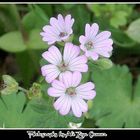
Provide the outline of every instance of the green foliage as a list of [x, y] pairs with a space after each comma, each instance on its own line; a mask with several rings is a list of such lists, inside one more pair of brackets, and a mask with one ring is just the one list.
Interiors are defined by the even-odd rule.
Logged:
[[115, 44], [119, 47], [127, 48], [131, 48], [135, 47], [136, 43], [137, 42], [135, 42], [130, 38], [129, 38], [125, 32], [123, 32], [119, 29], [111, 28], [110, 31], [111, 31], [113, 40]]
[[22, 39], [22, 36], [20, 32], [19, 31], [15, 31], [13, 32], [9, 32], [5, 34], [1, 37], [0, 38], [0, 48], [6, 51], [11, 52], [20, 52], [25, 50], [26, 49], [26, 45], [24, 43]]
[[130, 38], [139, 43], [140, 43], [140, 18], [136, 20], [131, 23], [128, 28], [127, 33]]
[[[0, 5], [0, 49], [7, 55], [14, 53], [13, 56], [15, 57], [18, 68], [18, 73], [16, 74], [18, 81], [8, 75], [3, 75], [4, 84], [0, 93], [0, 127], [13, 128], [62, 128], [69, 127], [69, 122], [76, 123], [82, 123], [81, 127], [88, 128], [98, 127], [103, 128], [119, 128], [124, 127], [129, 128], [140, 127], [140, 115], [139, 111], [140, 107], [140, 78], [139, 73], [140, 35], [140, 23], [139, 6], [123, 4], [75, 4], [30, 4], [24, 5]], [[85, 24], [87, 23], [91, 24], [95, 22], [99, 24], [100, 32], [106, 30], [111, 32], [111, 37], [114, 43], [113, 46], [114, 47], [111, 59], [101, 58], [96, 61], [90, 60], [88, 64], [89, 66], [89, 71], [83, 74], [81, 84], [92, 80], [95, 84], [95, 89], [97, 93], [95, 99], [87, 102], [88, 103], [89, 111], [80, 118], [76, 118], [71, 114], [64, 116], [61, 115], [54, 109], [53, 104], [55, 100], [47, 95], [47, 90], [50, 85], [46, 83], [44, 77], [41, 78], [40, 67], [48, 63], [46, 60], [42, 59], [41, 54], [48, 49], [48, 45], [41, 38], [40, 32], [42, 32], [43, 26], [49, 24], [49, 19], [52, 17], [57, 17], [58, 14], [66, 15], [70, 13], [75, 20], [73, 28], [74, 35], [71, 36], [70, 41], [79, 46], [79, 36], [85, 33]], [[6, 67], [2, 57], [1, 56], [0, 65], [0, 75], [4, 74], [7, 72], [2, 70]], [[118, 66], [114, 63], [125, 63], [126, 61], [130, 68], [126, 66]], [[63, 49], [64, 43], [59, 43], [58, 41], [57, 45], [61, 51]], [[135, 84], [131, 84], [134, 79], [137, 80]], [[28, 89], [21, 88], [20, 85]], [[134, 73], [132, 78], [131, 71]]]
[[23, 110], [24, 107], [26, 103], [26, 98], [24, 94], [25, 93], [20, 92], [17, 94], [12, 94], [5, 96], [1, 96], [0, 103], [1, 109], [0, 107], [0, 112], [3, 112], [1, 113], [0, 114], [0, 127], [9, 128], [20, 128], [33, 127], [40, 126], [39, 119], [38, 121], [39, 114], [35, 112], [28, 106]]
[[112, 5], [108, 4], [103, 5], [95, 4], [90, 5], [92, 4], [88, 5], [89, 9], [94, 12], [95, 16], [100, 17], [104, 16], [110, 20], [110, 25], [111, 25], [116, 28], [118, 28], [120, 26], [126, 25], [128, 17], [131, 15], [132, 11], [132, 5], [124, 5], [110, 4]]
[[14, 93], [18, 91], [18, 84], [15, 79], [8, 75], [3, 75], [2, 77], [4, 82], [4, 86], [2, 90], [1, 91], [0, 90], [1, 94], [6, 95]]
[[96, 125], [100, 127], [118, 128], [125, 127], [136, 127], [134, 128], [140, 127], [139, 120], [140, 122], [140, 115], [138, 111], [140, 108], [140, 89], [139, 91], [140, 83], [140, 78], [138, 78], [138, 83], [137, 81], [136, 85], [132, 86], [132, 77], [128, 69], [129, 68], [125, 66], [119, 67], [121, 66], [115, 66], [112, 68], [107, 70], [101, 71], [99, 69], [95, 69], [92, 78], [94, 81], [96, 86], [96, 90], [97, 94], [95, 99], [93, 100], [93, 104], [88, 115], [89, 115], [90, 118], [94, 118], [96, 121]]
[[100, 69], [101, 70], [108, 69], [112, 67], [113, 65], [112, 61], [109, 59], [105, 58], [101, 58], [96, 61], [90, 60], [89, 64], [92, 72], [93, 70], [93, 68], [96, 67]]
[[47, 43], [44, 43], [41, 38], [40, 34], [41, 30], [39, 29], [33, 29], [35, 30], [31, 30], [31, 32], [29, 34], [29, 40], [27, 44], [28, 44], [29, 49], [34, 50], [32, 49], [37, 50], [47, 49], [48, 47]]
[[45, 25], [48, 23], [48, 18], [46, 14], [44, 12], [40, 7], [36, 5], [32, 5], [31, 7], [31, 11], [26, 14], [23, 18], [22, 21], [23, 25], [27, 31], [34, 29], [40, 29]]

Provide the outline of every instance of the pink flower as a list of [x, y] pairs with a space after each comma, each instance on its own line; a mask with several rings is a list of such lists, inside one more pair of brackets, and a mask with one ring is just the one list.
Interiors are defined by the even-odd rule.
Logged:
[[54, 80], [52, 83], [52, 87], [51, 87], [48, 89], [48, 93], [50, 96], [58, 98], [55, 102], [54, 104], [54, 108], [57, 110], [59, 110], [60, 114], [65, 115], [72, 111], [75, 116], [77, 117], [81, 117], [82, 113], [83, 112], [87, 112], [88, 110], [88, 106], [86, 102], [88, 100], [89, 100], [93, 99], [96, 95], [96, 94], [95, 90], [93, 90], [95, 87], [93, 83], [92, 82], [88, 82], [80, 85], [81, 80], [82, 76], [80, 72], [64, 72], [59, 78], [59, 80]]
[[62, 56], [60, 52], [56, 46], [51, 46], [47, 51], [42, 54], [42, 57], [47, 60], [50, 64], [46, 65], [44, 65], [41, 69], [42, 75], [45, 76], [46, 81], [49, 83], [50, 83], [59, 76], [63, 73], [67, 71], [69, 71], [74, 72], [72, 71], [87, 72], [88, 70], [87, 59], [84, 55], [79, 56], [80, 52], [80, 48], [79, 47], [74, 45], [71, 43], [66, 43], [64, 48], [63, 57]]
[[97, 60], [99, 57], [100, 56], [107, 57], [108, 59], [111, 55], [111, 52], [113, 48], [112, 47], [113, 42], [112, 39], [108, 38], [112, 35], [111, 34], [109, 31], [105, 31], [101, 32], [98, 34], [97, 34], [99, 30], [99, 28], [98, 24], [95, 23], [90, 26], [89, 24], [86, 24], [85, 29], [85, 36], [80, 36], [79, 40], [81, 44], [80, 47], [85, 53], [85, 54], [87, 57], [91, 57], [93, 60]]
[[60, 13], [58, 16], [58, 19], [57, 19], [53, 17], [50, 20], [50, 25], [47, 25], [43, 27], [43, 31], [45, 31], [40, 33], [40, 34], [43, 38], [43, 41], [48, 42], [49, 46], [50, 45], [56, 42], [57, 40], [58, 42], [67, 40], [69, 37], [73, 32], [72, 28], [74, 21], [73, 17], [71, 20], [71, 15], [67, 15], [64, 19]]

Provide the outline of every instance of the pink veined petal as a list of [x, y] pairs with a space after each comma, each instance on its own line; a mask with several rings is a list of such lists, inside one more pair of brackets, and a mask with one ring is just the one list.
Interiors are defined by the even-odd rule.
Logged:
[[83, 72], [87, 72], [88, 70], [88, 65], [86, 64], [81, 64], [77, 65], [74, 65], [69, 67], [70, 70], [73, 71]]
[[56, 18], [52, 17], [50, 20], [50, 22], [51, 26], [55, 27], [59, 32], [63, 32], [63, 28], [59, 25], [58, 20]]
[[57, 35], [51, 33], [41, 32], [40, 35], [42, 36], [42, 40], [46, 42], [48, 42], [51, 44], [54, 44], [49, 42], [51, 42], [55, 42], [60, 40], [59, 39]]
[[70, 67], [72, 65], [77, 65], [87, 63], [87, 56], [86, 58], [83, 54], [82, 56], [79, 56], [71, 60], [69, 63]]
[[87, 40], [88, 39], [84, 36], [82, 34], [79, 38], [79, 42], [82, 44], [86, 44], [85, 43]]
[[82, 112], [87, 112], [88, 110], [88, 106], [86, 102], [82, 99], [77, 97], [78, 98], [77, 101], [78, 104], [81, 109]]
[[71, 61], [69, 60], [71, 60], [77, 57], [78, 56], [80, 52], [80, 48], [79, 47], [74, 45], [71, 43], [66, 43], [65, 46], [63, 55], [63, 59], [66, 65], [67, 64]]
[[61, 108], [64, 104], [67, 97], [67, 95], [63, 95], [61, 96], [56, 100], [54, 104], [54, 108], [57, 110], [61, 109]]
[[97, 53], [102, 56], [109, 58], [111, 56], [111, 52], [113, 48], [110, 46], [110, 49], [109, 47], [107, 48], [108, 47], [103, 47], [97, 48], [95, 49], [96, 53]]
[[51, 73], [52, 72], [58, 71], [59, 74], [59, 71], [57, 67], [57, 66], [50, 64], [46, 65], [45, 65], [41, 67], [41, 71], [43, 76], [47, 76], [46, 75]]
[[93, 52], [91, 56], [91, 57], [95, 62], [99, 57], [99, 55], [95, 52]]
[[73, 76], [71, 72], [67, 71], [63, 73], [59, 76], [59, 80], [64, 83], [65, 87], [68, 88], [72, 86], [72, 76]]
[[76, 71], [83, 72], [87, 72], [88, 70], [88, 65], [86, 63], [87, 61], [87, 57], [84, 55], [80, 56], [79, 56], [75, 58], [69, 62], [69, 66], [68, 66], [71, 71]]
[[65, 90], [61, 91], [63, 90], [59, 90], [52, 87], [51, 86], [48, 90], [48, 95], [52, 96], [53, 97], [59, 97], [65, 94]]
[[92, 51], [94, 50], [90, 51], [86, 51], [85, 55], [88, 57], [91, 57], [94, 61], [98, 59], [99, 57], [99, 55], [95, 52], [97, 51]]
[[52, 71], [52, 72], [48, 74], [45, 76], [45, 80], [49, 83], [53, 82], [53, 80], [55, 80], [58, 76], [60, 72], [61, 71]]
[[91, 29], [90, 28], [90, 24], [86, 24], [85, 29], [85, 36], [88, 37], [89, 37], [89, 34]]
[[98, 53], [98, 54], [107, 58], [108, 58], [112, 55], [111, 54], [110, 52], [102, 52], [104, 51]]
[[87, 91], [91, 90], [95, 88], [95, 86], [92, 82], [88, 82], [86, 83], [81, 85], [76, 88], [77, 91]]
[[57, 30], [53, 27], [49, 25], [47, 25], [43, 27], [43, 31], [48, 34], [52, 36], [58, 37], [57, 36], [59, 35], [59, 31]]
[[66, 91], [66, 87], [65, 86], [63, 82], [62, 84], [62, 82], [58, 80], [54, 80], [52, 83], [52, 87], [58, 90], [65, 91]]
[[55, 41], [48, 41], [48, 45], [51, 45], [55, 43]]
[[94, 44], [94, 47], [99, 46], [111, 46], [113, 44], [113, 40], [111, 39], [108, 39], [104, 40], [100, 42]]
[[65, 100], [59, 111], [61, 115], [65, 115], [69, 113], [71, 106], [71, 100], [70, 96], [66, 95], [65, 98]]
[[99, 30], [99, 27], [97, 23], [96, 23], [92, 24], [92, 26], [90, 28], [90, 32], [89, 33], [91, 41], [93, 39], [94, 39], [97, 34]]
[[55, 65], [59, 65], [60, 64], [62, 60], [62, 56], [60, 52], [57, 47], [53, 46], [51, 46], [48, 51], [44, 52], [42, 55], [42, 57], [48, 61], [49, 62]]
[[86, 49], [85, 45], [80, 45], [81, 51], [82, 49], [85, 53], [87, 51], [87, 47]]
[[71, 15], [67, 15], [65, 18], [65, 29], [67, 33], [71, 34], [72, 32], [72, 30], [71, 29], [74, 22], [74, 19], [71, 19]]
[[96, 43], [107, 39], [111, 36], [111, 32], [107, 31], [104, 31], [100, 33], [95, 37], [95, 41]]
[[72, 87], [76, 87], [80, 84], [82, 77], [81, 73], [79, 72], [74, 72], [72, 78]]
[[48, 51], [50, 52], [53, 57], [54, 57], [57, 62], [57, 64], [60, 64], [62, 60], [62, 56], [59, 50], [56, 46], [51, 46]]
[[65, 31], [65, 22], [63, 17], [60, 13], [58, 16], [58, 21], [60, 28], [61, 26], [62, 31]]
[[77, 99], [78, 101], [77, 97], [73, 97], [75, 98], [72, 98], [72, 110], [73, 114], [77, 117], [81, 117], [82, 113], [81, 107], [80, 109]]
[[76, 90], [76, 92], [77, 96], [78, 96], [83, 99], [88, 100], [89, 100], [93, 99], [96, 95], [96, 91], [94, 90], [84, 91], [80, 91]]

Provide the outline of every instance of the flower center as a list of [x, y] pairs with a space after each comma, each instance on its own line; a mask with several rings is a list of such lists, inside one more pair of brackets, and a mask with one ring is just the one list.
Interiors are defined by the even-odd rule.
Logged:
[[85, 44], [85, 45], [88, 51], [89, 50], [93, 48], [93, 44], [90, 40], [89, 42]]
[[60, 32], [59, 37], [61, 37], [61, 38], [66, 36], [68, 34], [64, 32]]
[[63, 61], [58, 67], [61, 72], [63, 72], [67, 71], [67, 66]]
[[73, 87], [71, 87], [66, 90], [66, 94], [67, 94], [71, 96], [76, 95], [75, 90], [75, 88]]

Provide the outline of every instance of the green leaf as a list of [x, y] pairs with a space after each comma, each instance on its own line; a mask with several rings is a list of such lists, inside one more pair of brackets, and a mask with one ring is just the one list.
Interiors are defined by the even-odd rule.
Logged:
[[89, 4], [88, 7], [95, 15], [97, 17], [101, 18], [106, 17], [106, 20], [109, 20], [111, 25], [116, 28], [119, 28], [117, 27], [126, 25], [128, 21], [128, 17], [131, 16], [133, 5], [128, 5], [124, 4], [124, 5], [113, 4], [109, 5], [110, 4], [104, 4], [103, 6], [98, 4]]
[[105, 127], [108, 128], [122, 128], [120, 127], [135, 128], [140, 127], [140, 112], [137, 110], [140, 110], [140, 76], [135, 86], [132, 86], [132, 77], [128, 69], [128, 67], [124, 66], [115, 66], [110, 69], [102, 71], [95, 69], [92, 78], [94, 81], [96, 86], [96, 90], [97, 94], [93, 102], [92, 108], [90, 110], [88, 116], [90, 116], [90, 118], [94, 118], [95, 121], [96, 119], [96, 125], [103, 128]]
[[23, 41], [21, 33], [17, 31], [13, 31], [15, 32], [9, 32], [0, 37], [0, 48], [6, 51], [11, 52], [20, 52], [26, 50], [26, 47]]
[[38, 72], [40, 67], [39, 66], [40, 53], [37, 50], [37, 52], [34, 50], [26, 50], [26, 51], [18, 53], [16, 53], [16, 61], [18, 65], [19, 69], [19, 72], [17, 76], [20, 77], [24, 87], [29, 87], [32, 83], [33, 81], [32, 80], [35, 74], [36, 76], [37, 72], [37, 70]]
[[23, 112], [24, 105], [26, 104], [26, 98], [24, 94], [24, 93], [21, 92], [17, 94], [12, 94], [5, 96], [3, 94], [2, 99], [0, 99], [0, 117], [0, 127], [11, 128], [24, 128], [29, 127], [27, 128], [34, 127], [40, 127], [40, 123], [39, 121], [40, 115], [32, 110], [27, 104], [27, 106]]
[[92, 72], [92, 68], [95, 66], [101, 70], [108, 69], [112, 67], [113, 65], [112, 61], [109, 59], [105, 58], [101, 58], [96, 61], [91, 60], [90, 63], [91, 61], [90, 65], [91, 67], [90, 68]]
[[83, 122], [84, 118], [83, 116], [80, 118], [78, 118], [74, 116], [71, 114], [64, 116], [60, 115], [58, 111], [55, 110], [53, 106], [54, 100], [53, 98], [48, 96], [46, 92], [48, 87], [47, 83], [46, 85], [43, 85], [45, 89], [45, 95], [44, 93], [43, 98], [37, 98], [30, 101], [30, 104], [33, 110], [41, 114], [42, 114], [42, 118], [41, 118], [43, 123], [42, 126], [42, 127], [53, 128], [63, 128], [68, 127], [70, 121], [71, 122], [78, 123]]
[[23, 18], [22, 21], [23, 25], [27, 31], [29, 31], [35, 29], [40, 29], [45, 25], [49, 22], [47, 21], [49, 21], [47, 16], [44, 12], [39, 6], [35, 5], [34, 4], [34, 9], [33, 7], [32, 11], [28, 12]]
[[113, 14], [115, 15], [110, 19], [110, 24], [115, 27], [118, 28], [120, 26], [126, 25], [127, 21], [126, 16], [127, 18], [127, 13], [123, 11], [119, 11]]
[[139, 43], [140, 43], [140, 18], [132, 22], [129, 26], [127, 31], [126, 32], [129, 37], [135, 41]]
[[69, 10], [75, 6], [74, 4], [64, 4], [63, 7], [67, 10]]
[[46, 49], [50, 46], [46, 45], [48, 44], [43, 41], [42, 40], [40, 33], [42, 31], [39, 29], [33, 29], [35, 30], [31, 30], [29, 34], [29, 39], [27, 43], [29, 48], [29, 49], [33, 49], [37, 50], [42, 49]]
[[119, 47], [128, 48], [135, 47], [136, 43], [137, 42], [135, 42], [130, 38], [128, 37], [126, 33], [120, 30], [121, 29], [110, 28], [111, 34], [112, 32], [112, 37], [115, 44]]
[[2, 93], [0, 94], [6, 95], [10, 94], [15, 93], [18, 91], [18, 84], [15, 79], [8, 75], [3, 75], [2, 77], [4, 81], [4, 84], [5, 88], [0, 91]]

